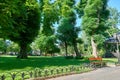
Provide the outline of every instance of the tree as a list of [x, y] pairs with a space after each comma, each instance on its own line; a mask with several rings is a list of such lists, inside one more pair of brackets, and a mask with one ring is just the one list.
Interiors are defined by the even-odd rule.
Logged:
[[70, 36], [71, 39], [70, 40], [72, 44], [77, 57], [81, 57], [81, 54], [78, 50], [77, 43], [81, 43], [81, 41], [79, 37], [78, 39], [78, 34], [80, 30], [81, 29], [77, 27], [73, 27], [73, 28], [71, 32], [73, 33], [70, 34], [71, 38]]
[[40, 32], [40, 33], [36, 39], [35, 44], [36, 42], [39, 48], [42, 52], [45, 52], [45, 54], [50, 53], [51, 54], [57, 52], [59, 52], [59, 49], [56, 45], [56, 39], [54, 35], [55, 32], [53, 27], [54, 25], [53, 24], [59, 20], [59, 11], [56, 5], [56, 2], [53, 1], [52, 3], [50, 0], [46, 0], [42, 1], [43, 3], [44, 4], [40, 6], [42, 6], [42, 26]]
[[105, 37], [112, 37], [113, 34], [118, 32], [119, 31], [118, 26], [118, 25], [120, 22], [120, 12], [118, 12], [118, 10], [114, 8], [109, 7], [108, 10], [109, 8], [110, 13], [109, 18], [107, 22], [108, 23], [106, 23], [109, 28], [109, 29], [106, 30], [106, 31], [109, 35]]
[[44, 34], [40, 32], [40, 33], [37, 38], [36, 37], [35, 43], [38, 48], [39, 49], [41, 49], [39, 50], [45, 53], [45, 55], [49, 54], [54, 55], [52, 54], [56, 53], [60, 51], [57, 45], [56, 44], [56, 39], [55, 35], [47, 36]]
[[87, 3], [88, 0], [80, 0], [75, 9], [76, 9], [76, 10], [78, 14], [80, 19], [84, 14], [84, 8], [86, 7]]
[[57, 36], [60, 41], [63, 42], [65, 49], [66, 56], [68, 56], [68, 45], [70, 45], [70, 37], [72, 37], [68, 34], [71, 33], [72, 27], [69, 23], [67, 19], [63, 19], [60, 24], [57, 31]]
[[96, 40], [95, 37], [96, 34], [103, 35], [105, 31], [107, 28], [107, 26], [105, 25], [107, 18], [108, 20], [109, 11], [106, 9], [107, 5], [107, 0], [88, 0], [87, 3], [87, 4], [84, 10], [84, 14], [82, 24], [82, 28], [86, 33], [87, 35], [91, 37], [92, 52], [92, 53], [96, 58], [97, 56], [97, 52], [98, 54], [97, 49], [97, 45], [95, 41]]
[[17, 53], [21, 50], [18, 49], [20, 49], [17, 43], [11, 42], [10, 42], [7, 48], [7, 52], [14, 52], [15, 54], [19, 54]]
[[63, 41], [63, 42], [65, 46], [66, 55], [66, 57], [68, 53], [67, 50], [68, 44], [71, 44], [74, 48], [74, 50], [76, 54], [76, 56], [81, 56], [79, 52], [77, 47], [77, 43], [78, 33], [80, 30], [79, 28], [75, 27], [76, 21], [76, 16], [74, 8], [75, 1], [73, 0], [66, 0], [63, 2], [63, 6], [61, 8], [61, 16], [62, 16], [60, 24], [58, 28], [58, 32], [59, 40]]
[[43, 9], [42, 18], [43, 16], [42, 22], [42, 26], [43, 24], [42, 29], [42, 33], [46, 35], [47, 36], [49, 36], [53, 34], [54, 32], [52, 30], [53, 24], [59, 20], [59, 11], [55, 3], [56, 2], [52, 3], [48, 0], [44, 0], [43, 2], [44, 6], [43, 4]]
[[35, 0], [27, 0], [25, 1], [18, 1], [18, 4], [17, 2], [16, 6], [19, 11], [18, 12], [20, 13], [15, 13], [11, 12], [11, 17], [13, 21], [12, 26], [12, 28], [11, 29], [7, 28], [7, 31], [12, 32], [9, 34], [7, 34], [7, 38], [17, 43], [18, 43], [18, 44], [20, 47], [20, 52], [18, 56], [18, 58], [27, 58], [27, 49], [29, 46], [29, 45], [34, 39], [37, 35], [40, 27], [40, 14], [39, 5], [37, 1]]
[[9, 34], [11, 34], [12, 31], [8, 31], [11, 30], [13, 27], [13, 25], [12, 25], [14, 21], [11, 14], [14, 13], [15, 14], [19, 14], [19, 9], [17, 7], [18, 2], [19, 4], [19, 0], [15, 1], [17, 0], [11, 0], [13, 1], [7, 0], [1, 0], [0, 3], [0, 38], [7, 38], [8, 33]]
[[7, 47], [5, 42], [4, 39], [0, 38], [0, 52], [5, 53], [6, 53], [6, 51]]

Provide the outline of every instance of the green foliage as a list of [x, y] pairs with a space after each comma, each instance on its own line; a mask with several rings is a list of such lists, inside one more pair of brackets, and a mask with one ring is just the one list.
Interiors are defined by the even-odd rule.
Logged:
[[10, 43], [7, 48], [7, 52], [19, 52], [19, 48], [20, 49], [17, 43], [11, 42]]
[[35, 43], [38, 48], [39, 49], [43, 52], [47, 53], [45, 54], [50, 53], [48, 54], [58, 53], [60, 51], [57, 45], [56, 44], [56, 37], [54, 35], [48, 36], [45, 35], [41, 33], [37, 38], [36, 37]]
[[105, 45], [104, 43], [106, 39], [106, 37], [105, 36], [98, 34], [100, 35], [96, 35], [93, 37], [97, 40], [95, 40], [97, 44], [98, 53], [100, 53], [97, 55], [102, 56], [103, 56], [105, 52], [105, 47], [104, 49]]
[[43, 7], [42, 18], [43, 16], [42, 21], [43, 22], [42, 25], [43, 23], [42, 29], [43, 27], [42, 33], [49, 36], [53, 34], [54, 32], [50, 29], [53, 29], [50, 27], [54, 25], [53, 24], [56, 22], [58, 22], [59, 18], [59, 10], [56, 5], [55, 3], [52, 3], [48, 0], [44, 0], [43, 3], [44, 4]]
[[6, 44], [4, 40], [0, 38], [0, 52], [4, 52], [5, 51], [7, 47], [6, 48]]
[[18, 57], [22, 58], [26, 58], [27, 56], [27, 48], [29, 45], [34, 39], [37, 35], [40, 27], [40, 14], [39, 5], [37, 1], [35, 0], [30, 0], [32, 1], [27, 0], [26, 2], [24, 1], [20, 1], [18, 6], [18, 4], [16, 4], [17, 8], [18, 9], [20, 14], [12, 13], [12, 18], [14, 21], [13, 26], [12, 24], [13, 28], [11, 29], [12, 33], [10, 34], [8, 34], [8, 38], [13, 41], [19, 44], [20, 48], [20, 55]]
[[[24, 54], [26, 54], [26, 48], [24, 51], [23, 47], [23, 45], [25, 49], [34, 39], [36, 35], [37, 36], [40, 26], [40, 12], [39, 7], [40, 7], [37, 1], [38, 0], [21, 0], [23, 1], [19, 0], [10, 1], [4, 0], [6, 1], [0, 1], [0, 7], [1, 5], [0, 13], [1, 11], [0, 18], [0, 37], [3, 37], [11, 40], [19, 44], [20, 48], [22, 49]], [[23, 55], [26, 57], [28, 56]], [[21, 51], [20, 53], [22, 54]]]
[[100, 34], [104, 34], [103, 33], [107, 28], [105, 25], [106, 21], [108, 18], [109, 11], [106, 9], [107, 4], [107, 0], [101, 1], [103, 0], [88, 0], [87, 4], [84, 10], [84, 14], [82, 23], [83, 29], [88, 35]]
[[42, 9], [42, 15], [41, 13], [42, 17], [42, 27], [40, 31], [40, 33], [37, 38], [36, 37], [35, 43], [41, 51], [45, 52], [46, 53], [51, 53], [49, 54], [55, 53], [60, 51], [58, 47], [57, 48], [55, 41], [56, 43], [56, 39], [54, 35], [54, 30], [53, 25], [56, 21], [57, 23], [59, 19], [59, 10], [57, 6], [57, 3], [54, 1], [52, 2], [48, 0], [43, 0], [45, 1], [41, 0], [40, 2], [44, 3], [40, 6], [42, 6], [41, 11]]
[[8, 30], [11, 30], [13, 27], [12, 23], [13, 25], [14, 21], [12, 18], [12, 13], [16, 14], [20, 14], [19, 11], [19, 9], [17, 7], [17, 3], [19, 3], [19, 0], [15, 1], [17, 0], [10, 1], [6, 0], [1, 0], [0, 3], [0, 37], [2, 37], [6, 38], [8, 34], [11, 34], [13, 32]]
[[69, 23], [69, 19], [63, 19], [60, 24], [57, 31], [58, 32], [57, 35], [58, 38], [62, 44], [64, 44], [65, 49], [66, 53], [66, 57], [68, 53], [67, 47], [68, 49], [68, 45], [72, 44], [71, 43], [71, 35], [73, 32], [72, 33], [73, 29], [73, 26]]
[[56, 6], [55, 7], [55, 3], [50, 3], [50, 1], [48, 0], [44, 0], [43, 3], [44, 1], [43, 10], [44, 21], [47, 23], [46, 21], [49, 21], [50, 24], [52, 24], [56, 22], [57, 20], [58, 22], [59, 17], [58, 16], [59, 12]]
[[[88, 38], [91, 42], [92, 50], [92, 54], [96, 57], [97, 57], [98, 51], [99, 49], [100, 51], [101, 47], [103, 47], [103, 43], [105, 38], [104, 36], [106, 36], [105, 32], [108, 28], [108, 25], [107, 27], [106, 23], [108, 19], [109, 14], [109, 10], [107, 8], [107, 0], [87, 0], [87, 3], [84, 9], [84, 14], [82, 18], [82, 28], [85, 33], [88, 37]], [[86, 44], [89, 45], [91, 44]]]
[[63, 6], [61, 8], [61, 16], [62, 16], [59, 27], [58, 28], [58, 32], [57, 30], [58, 34], [59, 35], [57, 35], [60, 41], [64, 43], [66, 54], [67, 56], [67, 46], [70, 44], [73, 46], [76, 53], [77, 55], [78, 53], [77, 44], [78, 32], [81, 30], [77, 27], [75, 27], [76, 15], [74, 10], [75, 0], [64, 0], [64, 2], [62, 2]]
[[69, 23], [68, 19], [63, 19], [61, 22], [61, 23], [58, 28], [58, 32], [57, 30], [58, 34], [58, 37], [61, 41], [66, 42], [64, 41], [69, 42], [71, 36], [68, 34], [72, 34], [73, 33], [72, 30], [73, 26]]
[[87, 4], [87, 1], [89, 0], [79, 0], [81, 1], [77, 4], [76, 9], [77, 12], [80, 18], [84, 15], [84, 9]]
[[118, 12], [118, 10], [114, 8], [108, 7], [110, 8], [108, 8], [110, 12], [109, 19], [108, 18], [106, 25], [110, 28], [105, 32], [109, 35], [107, 36], [106, 37], [110, 36], [108, 37], [111, 37], [115, 32], [116, 34], [119, 30], [118, 27], [117, 27], [120, 22], [120, 12]]
[[75, 40], [79, 42], [80, 41], [81, 42], [79, 38], [78, 40], [78, 34], [80, 30], [80, 28], [79, 27], [75, 27], [75, 19], [76, 21], [75, 14], [73, 13], [71, 14], [74, 16], [70, 17], [69, 15], [69, 18], [63, 18], [60, 25], [59, 25], [58, 29], [58, 33], [61, 37], [62, 38], [67, 39], [65, 40], [71, 43], [75, 42], [73, 41]]
[[[77, 43], [80, 43], [80, 49], [82, 53], [90, 53], [92, 52], [88, 50], [91, 50], [90, 43], [90, 37], [93, 36], [95, 41], [96, 42], [101, 53], [104, 52], [103, 45], [103, 44], [105, 37], [111, 36], [114, 33], [119, 31], [117, 27], [120, 21], [120, 14], [116, 9], [112, 8], [106, 9], [107, 5], [107, 0], [79, 0], [79, 4], [78, 2], [76, 6], [75, 4], [76, 0], [11, 0], [13, 1], [5, 0], [1, 0], [0, 3], [0, 38], [10, 39], [11, 40], [18, 44], [20, 48], [20, 50], [19, 50], [17, 45], [16, 47], [16, 44], [11, 45], [9, 50], [17, 51], [17, 49], [21, 53], [25, 53], [24, 55], [26, 56], [28, 50], [29, 46], [33, 41], [38, 34], [39, 33], [40, 25], [41, 23], [41, 32], [37, 38], [35, 42], [34, 48], [36, 49], [40, 49], [44, 52], [48, 53], [52, 53], [59, 52], [59, 49], [56, 42], [55, 29], [53, 26], [59, 25], [58, 28], [57, 33], [58, 31], [57, 36], [59, 40], [58, 43], [65, 45], [65, 43], [68, 45], [72, 46], [73, 48], [72, 50], [77, 48]], [[85, 32], [86, 36], [82, 37], [83, 41], [78, 36], [80, 29], [81, 28], [75, 27], [76, 21], [76, 14], [78, 14], [80, 19], [81, 17], [82, 19], [82, 28]], [[5, 49], [3, 41], [0, 40], [1, 47], [0, 45], [0, 47], [1, 51]], [[74, 52], [70, 50], [69, 46], [68, 47], [69, 52], [74, 53]], [[87, 45], [87, 48], [86, 47], [84, 48], [85, 45]], [[110, 10], [110, 14], [108, 17], [109, 12]], [[88, 52], [87, 52], [83, 50], [87, 50]], [[86, 44], [81, 44], [84, 43], [82, 41]]]
[[112, 26], [112, 24], [115, 28], [116, 27], [118, 26], [116, 25], [120, 23], [120, 12], [117, 12], [119, 11], [115, 8], [112, 8], [110, 7], [108, 8], [110, 12], [109, 19], [110, 24], [108, 24]]

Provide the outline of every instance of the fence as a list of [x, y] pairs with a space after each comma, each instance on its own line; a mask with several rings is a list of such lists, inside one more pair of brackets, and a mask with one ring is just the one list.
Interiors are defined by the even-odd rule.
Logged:
[[63, 75], [77, 73], [88, 71], [92, 69], [93, 68], [88, 67], [90, 66], [82, 65], [78, 65], [80, 66], [73, 66], [63, 67], [59, 67], [55, 69], [48, 69], [50, 70], [46, 69], [42, 69], [44, 70], [37, 68], [35, 70], [31, 71], [27, 71], [19, 72], [17, 71], [8, 73], [4, 73], [0, 75], [0, 80], [25, 80], [31, 78], [35, 78], [39, 77], [40, 78], [53, 77]]

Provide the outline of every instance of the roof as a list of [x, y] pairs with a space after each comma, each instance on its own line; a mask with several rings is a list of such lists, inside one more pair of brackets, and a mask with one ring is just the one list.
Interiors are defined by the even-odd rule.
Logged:
[[116, 33], [112, 36], [114, 37], [111, 37], [105, 40], [105, 43], [120, 43], [120, 32]]
[[105, 39], [105, 43], [118, 43], [118, 40], [113, 37], [108, 38], [106, 41]]

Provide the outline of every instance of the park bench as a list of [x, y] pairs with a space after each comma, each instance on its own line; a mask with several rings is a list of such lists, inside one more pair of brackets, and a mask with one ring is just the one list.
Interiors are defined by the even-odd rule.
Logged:
[[103, 65], [102, 57], [96, 57], [98, 58], [93, 57], [90, 57], [89, 60], [90, 62], [90, 66], [96, 68], [97, 66], [102, 67]]

